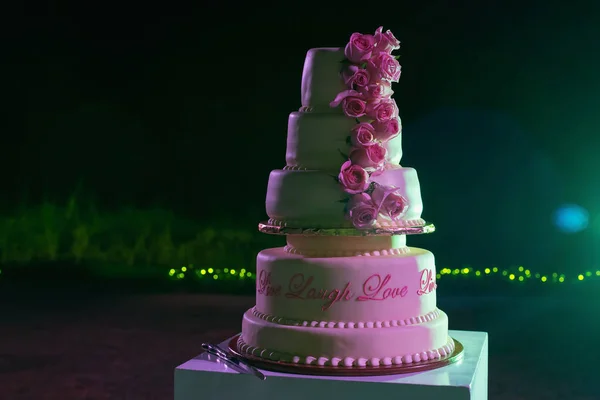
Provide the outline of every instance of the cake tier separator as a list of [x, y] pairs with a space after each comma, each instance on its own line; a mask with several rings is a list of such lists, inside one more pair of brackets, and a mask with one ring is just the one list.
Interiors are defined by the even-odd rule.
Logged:
[[426, 222], [422, 225], [418, 226], [398, 227], [375, 227], [366, 229], [346, 228], [327, 228], [295, 227], [275, 225], [265, 222], [258, 223], [258, 230], [263, 233], [275, 235], [292, 235], [315, 236], [381, 236], [404, 235], [408, 235], [427, 234], [435, 231], [435, 227], [433, 223]]

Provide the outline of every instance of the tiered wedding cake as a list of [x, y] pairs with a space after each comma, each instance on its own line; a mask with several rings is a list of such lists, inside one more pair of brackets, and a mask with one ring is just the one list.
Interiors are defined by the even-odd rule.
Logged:
[[355, 232], [351, 235], [288, 235], [286, 247], [262, 250], [258, 255], [256, 306], [245, 313], [238, 348], [241, 352], [268, 360], [292, 363], [351, 367], [400, 365], [446, 357], [454, 351], [454, 342], [448, 335], [448, 318], [436, 305], [436, 272], [433, 253], [423, 249], [407, 247], [404, 233], [408, 229], [423, 226], [422, 203], [418, 178], [415, 169], [401, 167], [401, 124], [391, 85], [400, 78], [400, 66], [392, 51], [399, 48], [399, 43], [392, 33], [379, 28], [374, 35], [353, 34], [346, 48], [315, 48], [307, 52], [302, 79], [302, 108], [290, 114], [287, 139], [286, 168], [270, 173], [266, 205], [270, 226], [321, 229], [331, 232]]

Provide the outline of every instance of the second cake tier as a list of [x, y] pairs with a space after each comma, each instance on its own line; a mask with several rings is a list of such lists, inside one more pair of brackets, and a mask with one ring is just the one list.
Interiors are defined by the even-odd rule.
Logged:
[[[348, 220], [344, 201], [348, 196], [340, 187], [335, 178], [338, 174], [324, 171], [284, 169], [271, 171], [267, 188], [266, 209], [270, 224], [276, 225], [309, 228], [338, 228], [353, 227], [352, 222]], [[401, 218], [395, 221], [383, 220], [377, 222], [376, 226], [383, 227], [406, 227], [423, 225], [425, 221], [421, 217], [423, 206], [417, 173], [415, 169], [397, 166], [383, 171], [380, 175], [372, 176], [372, 180], [377, 183], [396, 187], [408, 203], [407, 210]]]

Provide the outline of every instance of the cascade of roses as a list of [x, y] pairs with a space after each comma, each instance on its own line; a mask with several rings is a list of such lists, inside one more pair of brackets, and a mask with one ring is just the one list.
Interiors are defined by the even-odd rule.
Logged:
[[346, 215], [357, 229], [372, 227], [379, 219], [398, 220], [404, 215], [409, 204], [396, 187], [381, 185], [373, 181], [371, 177], [383, 172], [387, 165], [387, 150], [385, 144], [399, 134], [401, 129], [397, 105], [391, 97], [393, 93], [391, 86], [392, 82], [398, 82], [402, 70], [396, 57], [392, 56], [392, 51], [400, 48], [400, 43], [389, 30], [385, 32], [381, 26], [372, 34], [353, 33], [346, 47], [341, 76], [347, 89], [339, 93], [330, 104], [331, 108], [341, 106], [346, 116], [357, 120], [357, 124], [352, 130], [348, 139], [351, 148], [336, 179], [346, 193], [351, 196], [347, 200]]

